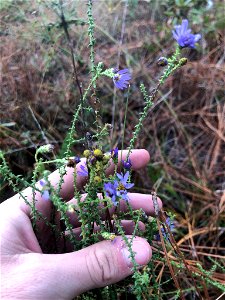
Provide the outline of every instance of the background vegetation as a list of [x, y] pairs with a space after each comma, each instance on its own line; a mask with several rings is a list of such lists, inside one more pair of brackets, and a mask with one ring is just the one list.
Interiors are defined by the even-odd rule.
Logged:
[[[170, 55], [174, 48], [171, 33], [173, 26], [183, 18], [188, 18], [194, 31], [203, 35], [200, 45], [197, 50], [184, 50], [184, 54], [188, 59], [188, 64], [167, 80], [160, 95], [161, 103], [150, 112], [135, 148], [145, 148], [151, 153], [151, 164], [136, 175], [136, 187], [145, 194], [155, 188], [163, 201], [165, 210], [174, 213], [176, 229], [174, 236], [188, 263], [191, 272], [197, 272], [199, 265], [203, 267], [208, 277], [201, 282], [203, 299], [219, 299], [222, 293], [219, 286], [225, 283], [224, 272], [225, 200], [225, 158], [225, 103], [224, 99], [225, 73], [224, 31], [225, 27], [224, 8], [224, 1], [185, 0], [139, 1], [95, 0], [94, 7], [96, 46], [96, 61], [102, 61], [106, 67], [128, 67], [132, 72], [132, 81], [130, 90], [127, 123], [124, 145], [128, 145], [140, 111], [143, 106], [143, 101], [139, 91], [140, 82], [144, 82], [153, 88], [161, 72], [156, 62], [159, 57]], [[48, 143], [55, 144], [55, 154], [59, 155], [75, 109], [79, 100], [79, 94], [73, 83], [71, 61], [68, 44], [59, 18], [56, 13], [54, 1], [1, 0], [1, 85], [0, 136], [1, 148], [6, 154], [7, 161], [14, 173], [29, 177], [33, 169], [35, 149], [39, 146]], [[64, 6], [76, 59], [80, 81], [86, 87], [89, 79], [89, 55], [86, 16], [86, 0], [64, 0]], [[126, 93], [115, 91], [110, 81], [103, 80], [98, 87], [98, 97], [101, 103], [102, 121], [114, 125], [110, 138], [104, 142], [106, 150], [116, 145], [120, 147], [125, 109], [124, 105]], [[14, 194], [6, 181], [1, 178], [0, 196], [2, 201]], [[159, 282], [168, 278], [169, 270], [160, 260], [156, 267]], [[193, 290], [187, 274], [185, 292], [186, 299], [198, 299]], [[175, 299], [174, 288], [171, 282], [164, 289], [163, 299]], [[82, 143], [74, 146], [75, 154], [82, 154]], [[94, 130], [92, 126], [92, 113], [90, 110], [90, 131]]]

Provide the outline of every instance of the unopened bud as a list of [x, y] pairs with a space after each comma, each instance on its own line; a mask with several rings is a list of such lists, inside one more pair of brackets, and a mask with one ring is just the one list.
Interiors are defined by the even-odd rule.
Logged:
[[46, 145], [41, 146], [37, 149], [37, 153], [48, 153], [53, 151], [54, 150], [54, 146], [52, 144], [48, 144]]
[[95, 149], [94, 152], [94, 156], [97, 158], [102, 158], [103, 156], [103, 154], [101, 150], [99, 149]]
[[91, 151], [89, 150], [84, 150], [83, 155], [85, 155], [83, 156], [87, 158], [91, 155]]
[[164, 67], [164, 66], [168, 65], [168, 61], [166, 57], [160, 57], [157, 61], [157, 65], [160, 66]]
[[182, 58], [179, 60], [179, 64], [182, 66], [185, 65], [188, 61], [188, 59], [186, 58]]
[[95, 176], [94, 178], [94, 182], [98, 184], [102, 182], [102, 178], [99, 176]]
[[107, 164], [109, 161], [111, 157], [112, 156], [108, 153], [109, 154], [104, 154], [103, 159], [103, 164]]
[[70, 205], [69, 203], [67, 211], [71, 213], [74, 213], [75, 211], [74, 207], [71, 203]]

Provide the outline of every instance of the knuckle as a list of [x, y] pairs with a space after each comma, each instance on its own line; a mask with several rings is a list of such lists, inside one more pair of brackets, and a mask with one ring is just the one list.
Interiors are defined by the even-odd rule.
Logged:
[[93, 283], [96, 287], [99, 287], [104, 286], [112, 282], [116, 277], [118, 273], [117, 261], [116, 256], [112, 251], [109, 251], [108, 247], [103, 248], [95, 247], [92, 253], [86, 258], [87, 267], [90, 277]]

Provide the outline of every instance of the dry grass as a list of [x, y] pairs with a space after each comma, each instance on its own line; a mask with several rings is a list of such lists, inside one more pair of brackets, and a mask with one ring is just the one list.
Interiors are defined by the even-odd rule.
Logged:
[[[208, 16], [210, 21], [194, 27], [197, 31], [203, 28], [206, 33], [200, 50], [184, 53], [189, 59], [189, 63], [167, 81], [158, 99], [160, 103], [150, 112], [136, 146], [145, 148], [151, 153], [152, 163], [147, 170], [141, 171], [135, 180], [140, 190], [147, 193], [153, 187], [157, 189], [164, 203], [164, 209], [176, 213], [176, 236], [172, 242], [174, 246], [167, 254], [168, 261], [178, 262], [185, 259], [185, 279], [183, 271], [176, 275], [175, 286], [180, 286], [183, 290], [183, 299], [197, 299], [183, 287], [193, 287], [193, 272], [203, 274], [198, 265], [202, 265], [205, 270], [210, 270], [214, 263], [208, 258], [222, 262], [224, 268], [225, 206], [225, 158], [225, 112], [224, 97], [225, 75], [223, 30], [217, 29], [213, 32], [206, 31], [215, 21], [217, 11], [211, 11]], [[16, 6], [2, 11], [1, 65], [2, 71], [0, 140], [2, 149], [8, 153], [7, 158], [14, 172], [18, 174], [30, 174], [34, 162], [33, 155], [37, 146], [48, 141], [55, 144], [57, 152], [65, 137], [78, 99], [78, 95], [72, 84], [71, 63], [62, 30], [54, 26], [48, 27], [50, 22], [56, 25], [57, 19], [50, 9], [45, 8], [43, 14], [35, 4], [31, 7], [26, 3], [18, 5], [24, 13], [23, 17], [14, 18], [7, 16], [16, 11]], [[139, 81], [144, 81], [151, 91], [154, 86], [160, 71], [155, 62], [158, 56], [171, 54], [172, 48], [172, 41], [170, 36], [171, 20], [161, 13], [159, 5], [155, 4], [151, 6], [147, 0], [127, 11], [122, 44], [120, 43], [124, 4], [120, 1], [96, 1], [95, 11], [97, 44], [96, 49], [96, 61], [103, 61], [107, 67], [118, 65], [131, 67], [133, 73], [125, 142], [128, 146], [132, 131], [138, 119], [138, 113], [144, 105], [138, 89]], [[103, 121], [111, 123], [112, 114], [115, 119], [115, 127], [112, 137], [112, 144], [120, 144], [124, 117], [124, 98], [120, 91], [116, 97], [110, 81], [106, 82], [101, 81], [98, 92], [102, 102]], [[73, 38], [80, 78], [84, 86], [88, 81], [88, 37], [83, 26], [71, 25], [70, 30]], [[205, 275], [197, 284], [201, 283], [204, 288], [201, 292], [203, 299], [217, 300], [222, 293], [217, 287], [207, 283]], [[225, 285], [224, 269], [217, 268], [209, 277], [217, 282]], [[159, 282], [166, 277], [169, 271], [167, 266], [160, 261], [156, 265]], [[3, 200], [13, 193], [5, 182], [0, 193]], [[81, 18], [85, 18], [85, 5], [80, 3], [77, 15]], [[112, 106], [113, 96], [116, 100], [115, 112]], [[153, 249], [159, 249], [159, 245], [153, 242]], [[178, 270], [173, 264], [171, 273]], [[175, 299], [169, 295], [162, 299]], [[177, 245], [183, 254], [178, 253]]]

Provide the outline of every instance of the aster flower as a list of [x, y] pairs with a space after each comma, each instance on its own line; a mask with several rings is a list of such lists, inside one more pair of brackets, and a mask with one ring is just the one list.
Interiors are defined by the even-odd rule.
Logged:
[[115, 69], [114, 71], [115, 75], [113, 76], [113, 80], [114, 84], [116, 87], [117, 88], [122, 90], [126, 88], [129, 84], [129, 82], [127, 82], [131, 79], [131, 75], [128, 69], [124, 69], [119, 71]]
[[116, 194], [116, 190], [115, 183], [109, 182], [107, 183], [105, 183], [104, 186], [104, 190], [107, 197], [111, 198], [112, 201], [115, 207], [117, 205]]
[[182, 20], [182, 24], [180, 25], [174, 26], [175, 30], [172, 31], [174, 39], [177, 41], [180, 47], [185, 48], [183, 47], [195, 48], [195, 43], [196, 43], [201, 39], [201, 35], [199, 34], [193, 34], [191, 33], [191, 29], [188, 29], [188, 20], [186, 19], [184, 20]]
[[119, 199], [123, 198], [121, 199], [128, 201], [129, 199], [127, 193], [127, 189], [129, 189], [135, 185], [132, 183], [128, 183], [127, 181], [129, 177], [129, 172], [125, 172], [127, 173], [125, 175], [117, 173], [117, 179], [116, 179], [112, 182], [105, 183], [104, 186], [104, 190], [107, 197], [111, 198], [112, 201], [115, 206], [117, 205]]
[[39, 182], [40, 185], [42, 190], [41, 193], [43, 199], [47, 201], [48, 200], [50, 199], [50, 194], [47, 186], [47, 182], [43, 179], [42, 178]]
[[82, 170], [77, 171], [77, 173], [78, 175], [87, 177], [88, 175], [88, 170], [86, 164], [86, 163], [80, 166], [80, 168]]
[[130, 170], [132, 166], [132, 164], [130, 158], [126, 159], [128, 160], [122, 160], [122, 164], [123, 166], [126, 170]]
[[119, 180], [120, 181], [115, 180], [114, 186], [115, 185], [117, 192], [116, 192], [118, 197], [120, 197], [124, 200], [129, 200], [127, 193], [127, 189], [129, 189], [133, 187], [135, 185], [132, 183], [128, 183], [127, 181], [129, 177], [129, 173], [128, 170], [125, 174], [125, 175], [117, 173], [117, 177]]

